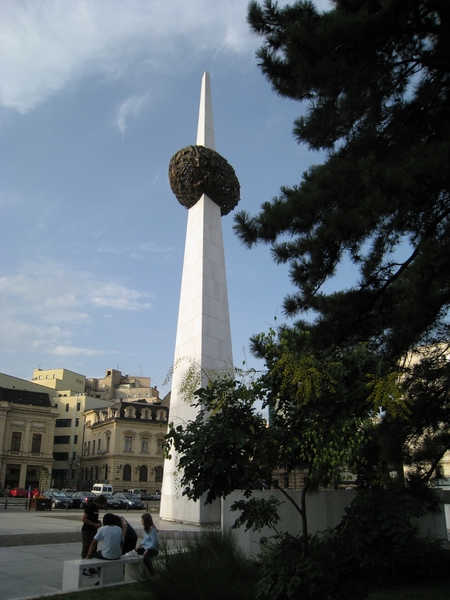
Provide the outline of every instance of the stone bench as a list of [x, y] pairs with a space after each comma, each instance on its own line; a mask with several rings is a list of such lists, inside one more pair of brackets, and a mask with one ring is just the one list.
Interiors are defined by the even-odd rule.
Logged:
[[114, 560], [90, 559], [82, 559], [65, 561], [64, 565], [62, 591], [69, 591], [81, 589], [84, 576], [83, 577], [83, 569], [98, 568], [100, 571], [100, 578], [99, 585], [116, 584], [125, 581], [131, 582], [135, 581], [141, 577], [144, 569], [143, 556], [131, 557], [123, 555], [118, 559]]

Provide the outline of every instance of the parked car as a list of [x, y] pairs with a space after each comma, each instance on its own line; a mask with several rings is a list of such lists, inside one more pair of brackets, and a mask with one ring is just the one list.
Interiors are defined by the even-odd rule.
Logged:
[[114, 509], [122, 508], [122, 503], [120, 499], [115, 497], [113, 494], [104, 492], [106, 493], [101, 494], [107, 499], [107, 509], [113, 508]]
[[146, 501], [150, 500], [152, 499], [151, 494], [145, 493], [141, 493], [141, 497], [140, 495], [141, 500]]
[[87, 505], [89, 501], [90, 501], [97, 496], [89, 491], [76, 491], [70, 497], [71, 501], [72, 499], [73, 508], [79, 508], [83, 509]]
[[19, 497], [26, 498], [27, 496], [27, 491], [24, 489], [19, 487], [15, 487], [11, 489], [10, 488], [8, 495], [11, 497]]
[[73, 497], [72, 496], [75, 490], [71, 489], [65, 489], [61, 490], [69, 497]]
[[35, 498], [39, 497], [40, 493], [40, 492], [39, 488], [33, 488], [30, 493], [32, 498]]
[[68, 497], [65, 493], [60, 491], [47, 490], [43, 493], [43, 497], [44, 496], [51, 499], [51, 505], [53, 509], [58, 508], [71, 508], [73, 505], [72, 499]]
[[150, 500], [159, 501], [161, 500], [161, 492], [159, 491], [153, 492], [155, 493], [150, 494]]
[[121, 501], [121, 505], [120, 508], [137, 509], [144, 509], [144, 503], [138, 497], [133, 494], [126, 492], [123, 493], [117, 492], [112, 495]]

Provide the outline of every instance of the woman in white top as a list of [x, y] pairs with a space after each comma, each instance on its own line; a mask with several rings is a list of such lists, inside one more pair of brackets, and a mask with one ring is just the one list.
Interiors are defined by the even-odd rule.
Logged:
[[[115, 560], [121, 557], [123, 542], [124, 540], [121, 528], [117, 526], [115, 516], [111, 513], [106, 513], [103, 519], [103, 526], [98, 529], [95, 535], [88, 552], [87, 558], [98, 558], [108, 560]], [[97, 546], [99, 541], [103, 542], [102, 550], [97, 551]]]

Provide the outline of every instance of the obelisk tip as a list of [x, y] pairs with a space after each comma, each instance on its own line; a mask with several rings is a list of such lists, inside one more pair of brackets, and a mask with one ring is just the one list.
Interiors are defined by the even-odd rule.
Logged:
[[208, 148], [215, 150], [215, 143], [214, 126], [212, 106], [212, 102], [209, 73], [205, 70], [202, 79], [199, 114], [197, 136], [197, 145], [202, 145]]

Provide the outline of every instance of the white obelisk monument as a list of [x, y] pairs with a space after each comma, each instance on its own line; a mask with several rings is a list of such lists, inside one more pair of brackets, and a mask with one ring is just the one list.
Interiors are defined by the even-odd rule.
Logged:
[[[209, 74], [205, 71], [202, 81], [196, 146], [191, 146], [182, 150], [172, 159], [169, 174], [172, 188], [181, 204], [188, 208], [188, 218], [175, 350], [169, 420], [174, 423], [184, 423], [196, 417], [197, 409], [186, 402], [179, 389], [188, 369], [194, 365], [201, 373], [232, 368], [233, 364], [225, 262], [221, 217], [236, 205], [239, 198], [231, 200], [231, 208], [229, 199], [217, 197], [211, 199], [205, 192], [197, 199], [192, 197], [198, 187], [196, 183], [189, 188], [190, 182], [186, 185], [186, 173], [191, 167], [186, 167], [186, 156], [193, 158], [191, 173], [195, 179], [199, 163], [206, 157], [203, 174], [207, 171], [207, 179], [214, 178], [215, 160], [221, 160], [235, 175], [233, 170], [215, 150], [215, 139]], [[205, 506], [202, 500], [195, 502], [182, 495], [177, 472], [177, 455], [165, 461], [160, 514], [161, 519], [204, 525], [220, 522], [220, 501]], [[179, 170], [180, 176], [171, 174], [172, 163], [178, 156], [183, 165]], [[234, 175], [234, 183], [239, 193], [239, 185]], [[224, 187], [222, 179], [218, 186], [222, 191]], [[206, 382], [203, 375], [202, 386]], [[178, 194], [175, 187], [182, 191]], [[212, 188], [211, 196], [215, 195]]]

